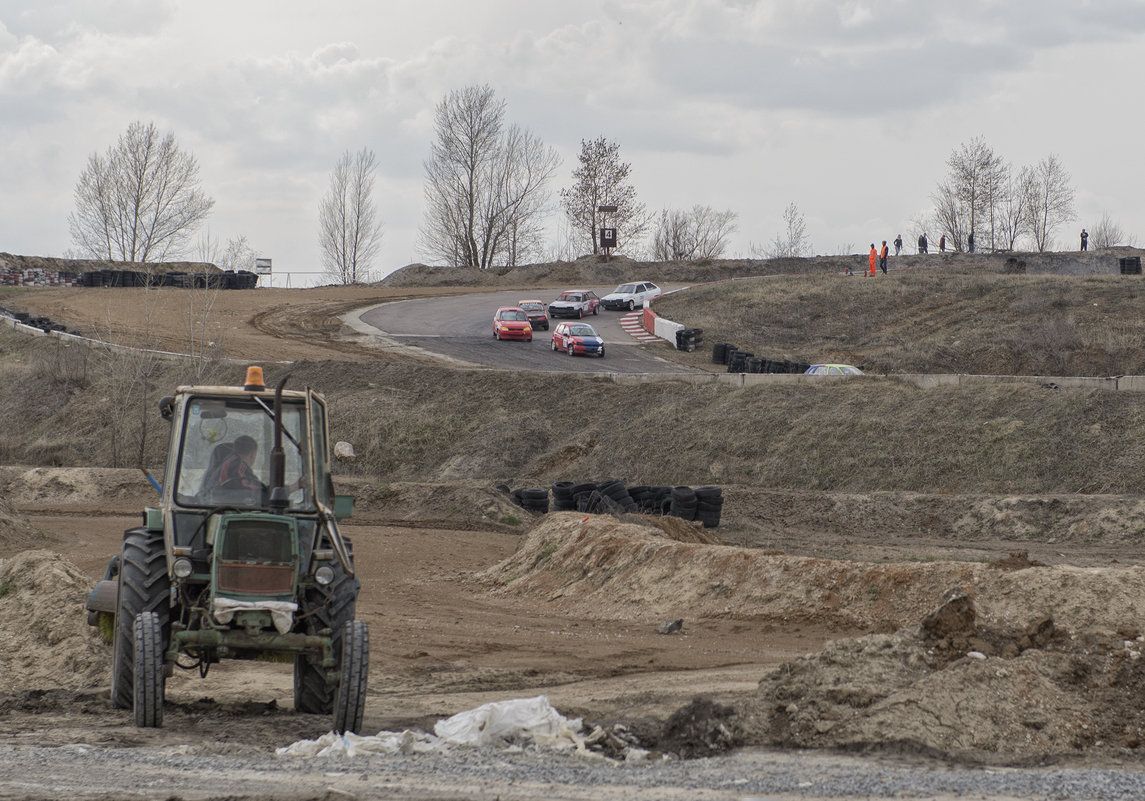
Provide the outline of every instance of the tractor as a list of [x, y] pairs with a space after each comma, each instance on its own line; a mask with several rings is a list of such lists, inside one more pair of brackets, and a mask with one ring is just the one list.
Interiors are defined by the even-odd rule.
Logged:
[[369, 635], [366, 623], [354, 620], [359, 583], [355, 576], [351, 543], [340, 534], [337, 521], [352, 512], [353, 498], [335, 494], [331, 475], [326, 401], [314, 390], [284, 390], [287, 374], [272, 391], [264, 384], [262, 368], [249, 367], [243, 387], [182, 386], [160, 402], [160, 415], [172, 424], [163, 483], [149, 477], [161, 496], [160, 505], [143, 509], [142, 525], [125, 530], [121, 553], [113, 559], [87, 601], [88, 622], [98, 627], [112, 646], [111, 699], [116, 708], [132, 708], [136, 727], [162, 726], [166, 680], [177, 668], [206, 674], [221, 659], [294, 661], [293, 702], [298, 712], [331, 715], [337, 732], [358, 732], [362, 724], [368, 677]]

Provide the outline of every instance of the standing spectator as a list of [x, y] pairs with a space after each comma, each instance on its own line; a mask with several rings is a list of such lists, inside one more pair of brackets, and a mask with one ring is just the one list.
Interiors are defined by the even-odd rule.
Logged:
[[1080, 235], [1080, 247], [1081, 251], [1087, 251], [1088, 234], [1084, 228], [1083, 229]]
[[928, 245], [927, 236], [924, 231], [918, 238], [918, 254], [924, 254], [928, 253]]
[[869, 254], [869, 272], [868, 277], [874, 277], [876, 273], [877, 251], [874, 243], [871, 243], [871, 248]]
[[944, 232], [940, 237], [939, 248], [940, 252], [945, 253], [946, 236]]
[[896, 258], [900, 255], [901, 249], [903, 244], [901, 234], [897, 234], [894, 241], [895, 251]]
[[974, 234], [972, 230], [968, 235], [967, 244], [968, 242], [968, 252], [973, 254], [974, 250]]
[[882, 246], [879, 252], [879, 266], [883, 274], [886, 275], [887, 271], [888, 246], [886, 240], [882, 240]]

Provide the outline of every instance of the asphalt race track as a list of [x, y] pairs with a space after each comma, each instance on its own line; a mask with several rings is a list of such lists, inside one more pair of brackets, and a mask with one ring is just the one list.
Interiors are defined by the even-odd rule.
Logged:
[[[550, 321], [550, 330], [535, 330], [533, 342], [499, 341], [492, 336], [492, 319], [497, 307], [515, 305], [520, 299], [535, 298], [547, 303], [555, 299], [557, 291], [539, 290], [533, 293], [516, 291], [411, 300], [378, 305], [357, 313], [359, 330], [388, 338], [398, 344], [419, 349], [470, 364], [498, 368], [561, 372], [606, 373], [690, 373], [695, 371], [659, 357], [671, 346], [666, 342], [643, 344], [624, 331], [619, 324], [623, 313], [603, 310], [584, 318], [605, 341], [605, 358], [573, 356], [551, 350], [551, 329], [564, 318]], [[610, 286], [593, 289], [602, 297], [615, 287]]]

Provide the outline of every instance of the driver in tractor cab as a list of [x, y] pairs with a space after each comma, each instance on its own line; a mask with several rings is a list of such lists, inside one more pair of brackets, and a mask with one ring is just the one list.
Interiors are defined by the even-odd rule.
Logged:
[[[213, 479], [208, 482], [211, 488], [222, 490], [258, 490], [264, 497], [269, 488], [255, 475], [252, 467], [258, 451], [258, 442], [250, 435], [240, 435], [228, 446], [229, 454], [221, 461], [213, 475]], [[305, 486], [304, 478], [301, 474], [297, 481], [289, 486], [290, 491], [301, 489]]]

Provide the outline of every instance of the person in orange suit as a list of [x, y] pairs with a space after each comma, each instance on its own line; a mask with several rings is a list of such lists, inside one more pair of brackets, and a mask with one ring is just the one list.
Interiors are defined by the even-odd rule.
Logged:
[[887, 242], [883, 239], [881, 249], [879, 252], [879, 266], [883, 274], [886, 275], [887, 273], [888, 247]]
[[869, 273], [868, 277], [874, 277], [876, 272], [876, 266], [878, 255], [874, 243], [871, 243], [871, 248], [869, 254]]

